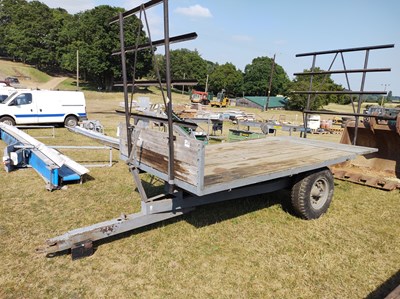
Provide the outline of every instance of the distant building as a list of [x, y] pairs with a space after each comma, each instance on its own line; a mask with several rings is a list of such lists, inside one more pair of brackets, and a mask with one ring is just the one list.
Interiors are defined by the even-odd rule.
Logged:
[[[236, 101], [236, 106], [242, 107], [246, 107], [262, 109], [266, 106], [266, 104], [268, 97], [266, 96], [246, 96], [242, 98], [238, 98]], [[269, 99], [268, 106], [268, 110], [285, 110], [287, 106], [288, 99], [286, 97], [280, 96], [270, 96]]]

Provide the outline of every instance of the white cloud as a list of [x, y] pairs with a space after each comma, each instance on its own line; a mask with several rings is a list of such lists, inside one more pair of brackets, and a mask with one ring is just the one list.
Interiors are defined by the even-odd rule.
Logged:
[[[147, 18], [149, 25], [152, 40], [158, 39], [163, 37], [164, 27], [163, 21], [163, 17], [155, 13], [149, 12], [147, 12]], [[144, 29], [147, 33], [147, 28], [145, 23], [145, 19], [146, 18], [142, 17], [142, 21], [144, 28]]]
[[233, 37], [232, 35], [232, 40], [238, 42], [250, 42], [254, 40], [255, 39], [251, 36], [245, 35], [234, 35]]
[[175, 12], [181, 14], [188, 16], [195, 17], [203, 17], [208, 18], [213, 16], [208, 8], [205, 8], [198, 4], [196, 4], [196, 5], [188, 7], [179, 7], [175, 9]]

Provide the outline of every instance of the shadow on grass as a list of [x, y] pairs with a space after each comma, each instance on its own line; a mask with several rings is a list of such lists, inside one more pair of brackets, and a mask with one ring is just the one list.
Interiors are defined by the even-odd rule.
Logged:
[[[176, 223], [183, 220], [197, 228], [199, 228], [211, 225], [228, 220], [256, 211], [277, 205], [281, 205], [284, 211], [291, 213], [288, 202], [286, 199], [288, 195], [286, 190], [280, 190], [275, 192], [256, 196], [248, 197], [200, 206], [191, 212], [180, 216], [152, 224], [113, 236], [93, 242], [93, 254], [95, 253], [98, 247], [111, 242], [139, 234], [168, 225]], [[71, 250], [66, 250], [64, 251], [48, 255], [46, 257], [51, 258], [71, 253]], [[153, 186], [150, 191], [158, 194]], [[156, 188], [159, 191], [163, 189], [163, 185]], [[147, 189], [146, 183], [143, 188]]]
[[132, 236], [182, 221], [185, 221], [197, 228], [199, 228], [211, 225], [228, 220], [256, 211], [276, 205], [281, 205], [284, 211], [291, 213], [286, 200], [287, 191], [283, 190], [259, 196], [249, 197], [212, 204], [197, 207], [196, 209], [189, 213], [173, 218], [139, 228], [104, 239], [95, 242], [94, 251], [100, 246], [114, 241]]
[[[390, 293], [396, 289], [396, 287], [400, 286], [400, 269], [397, 273], [392, 276], [376, 289], [367, 296], [366, 299], [375, 299], [386, 298]], [[399, 298], [399, 294], [396, 295], [398, 296], [394, 295], [393, 297], [387, 297], [390, 298]], [[400, 293], [400, 289], [399, 292]]]
[[124, 116], [123, 115], [118, 113], [117, 111], [91, 111], [90, 114], [95, 114], [110, 115], [120, 115]]
[[287, 190], [280, 190], [275, 192], [265, 194], [225, 201], [221, 202], [197, 207], [195, 211], [187, 215], [183, 215], [183, 219], [197, 228], [199, 228], [211, 225], [228, 220], [253, 212], [277, 205], [281, 205], [282, 209], [286, 212], [293, 214], [287, 200]]

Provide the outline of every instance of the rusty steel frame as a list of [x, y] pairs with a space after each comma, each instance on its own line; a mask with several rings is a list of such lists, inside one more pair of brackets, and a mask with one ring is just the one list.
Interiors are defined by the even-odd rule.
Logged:
[[[393, 48], [395, 44], [384, 44], [386, 45], [381, 45], [362, 47], [342, 49], [296, 54], [296, 57], [302, 57], [311, 56], [313, 57], [310, 72], [294, 73], [295, 76], [304, 75], [310, 75], [309, 91], [293, 91], [294, 94], [308, 94], [306, 107], [303, 111], [304, 125], [305, 131], [303, 137], [307, 138], [307, 115], [313, 113], [320, 113], [320, 111], [314, 111], [310, 110], [311, 100], [312, 95], [317, 96], [320, 94], [341, 94], [358, 95], [358, 102], [357, 113], [355, 113], [356, 122], [355, 125], [355, 134], [351, 144], [355, 145], [356, 143], [360, 112], [362, 100], [362, 95], [369, 94], [387, 94], [386, 91], [364, 91], [366, 77], [366, 73], [371, 72], [382, 72], [391, 71], [391, 68], [380, 68], [368, 69], [369, 54], [371, 50], [376, 50], [380, 49]], [[329, 74], [339, 74], [341, 73], [345, 74], [348, 87], [348, 91], [313, 91], [313, 75], [325, 75], [324, 81]], [[355, 69], [347, 70], [346, 67], [343, 53], [350, 52], [357, 52], [359, 51], [365, 51], [364, 67], [361, 69]], [[325, 55], [328, 54], [335, 54], [328, 71], [315, 72], [316, 58], [320, 55]], [[359, 91], [351, 91], [347, 73], [362, 73], [361, 85]], [[343, 70], [330, 70], [339, 53], [341, 55], [343, 66]], [[354, 113], [355, 112], [353, 100], [351, 96], [351, 99]], [[334, 115], [343, 115], [340, 111]]]

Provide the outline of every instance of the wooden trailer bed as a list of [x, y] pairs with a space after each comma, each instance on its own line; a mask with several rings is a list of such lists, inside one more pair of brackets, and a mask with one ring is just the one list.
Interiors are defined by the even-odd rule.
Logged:
[[[236, 188], [274, 179], [293, 175], [354, 159], [357, 155], [375, 152], [373, 148], [360, 147], [293, 137], [268, 137], [261, 139], [229, 143], [212, 144], [206, 145], [200, 141], [180, 136], [176, 136], [174, 144], [175, 162], [175, 184], [182, 189], [199, 196]], [[135, 152], [134, 163], [139, 168], [168, 182], [168, 133], [147, 129], [140, 129], [133, 134], [134, 154]], [[124, 151], [122, 146], [122, 156]]]

